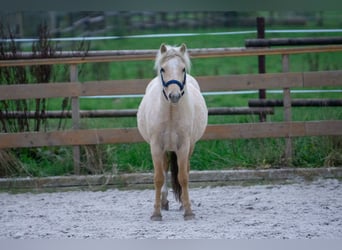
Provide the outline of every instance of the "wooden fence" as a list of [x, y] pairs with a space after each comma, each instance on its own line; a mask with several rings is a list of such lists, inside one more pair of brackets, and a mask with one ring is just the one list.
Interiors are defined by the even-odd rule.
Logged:
[[[134, 60], [147, 60], [154, 59], [155, 51], [136, 51], [121, 53], [113, 51], [102, 55], [90, 55], [86, 57], [75, 57], [77, 56], [43, 59], [24, 59], [0, 61], [0, 67], [48, 64], [70, 64], [70, 82], [52, 83], [4, 85], [0, 86], [0, 100], [11, 100], [37, 98], [72, 97], [72, 106], [71, 115], [73, 124], [72, 129], [61, 131], [38, 132], [0, 133], [0, 149], [11, 148], [53, 146], [69, 145], [74, 147], [74, 154], [75, 174], [79, 174], [80, 145], [98, 144], [129, 143], [144, 141], [136, 128], [80, 129], [80, 117], [79, 96], [119, 95], [124, 94], [143, 94], [150, 79], [122, 80], [94, 81], [79, 83], [78, 78], [77, 64], [83, 63]], [[202, 140], [210, 140], [248, 138], [288, 138], [285, 155], [290, 162], [292, 151], [290, 138], [305, 136], [323, 136], [328, 135], [333, 136], [342, 135], [342, 120], [308, 121], [295, 122], [291, 120], [291, 88], [331, 86], [342, 87], [342, 70], [314, 72], [289, 72], [289, 54], [320, 52], [342, 51], [342, 46], [322, 46], [299, 48], [279, 48], [275, 49], [265, 48], [241, 48], [199, 49], [189, 50], [192, 58], [227, 56], [282, 55], [283, 73], [230, 75], [226, 76], [202, 76], [197, 78], [203, 92], [218, 91], [251, 90], [266, 89], [283, 89], [284, 122], [274, 122], [208, 125]]]

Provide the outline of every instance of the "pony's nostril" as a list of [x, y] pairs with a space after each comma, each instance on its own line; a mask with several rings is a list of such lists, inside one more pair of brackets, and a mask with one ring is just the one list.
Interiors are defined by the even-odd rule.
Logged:
[[170, 99], [172, 103], [177, 103], [179, 100], [181, 96], [179, 93], [170, 93], [169, 95], [169, 99]]

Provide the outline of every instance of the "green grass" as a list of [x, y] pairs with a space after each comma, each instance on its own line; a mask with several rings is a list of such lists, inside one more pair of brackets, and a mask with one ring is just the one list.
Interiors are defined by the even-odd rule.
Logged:
[[[239, 139], [237, 140], [202, 141], [197, 143], [191, 164], [193, 170], [231, 169], [243, 168], [267, 168], [281, 166], [284, 162], [283, 155], [285, 144], [284, 139]], [[153, 170], [149, 146], [145, 143], [102, 145], [87, 147], [81, 147], [82, 159], [82, 173], [121, 172], [144, 172]], [[243, 47], [245, 39], [254, 38], [255, 34], [248, 35], [184, 37], [134, 39], [121, 39], [109, 41], [94, 42], [91, 46], [91, 50], [118, 49], [157, 49], [163, 41], [169, 44], [180, 44], [185, 41], [189, 48], [220, 47]], [[66, 175], [73, 173], [72, 147], [45, 147], [37, 149], [18, 149], [14, 151], [29, 173], [34, 176]], [[322, 137], [305, 137], [293, 139], [294, 150], [293, 167], [317, 167], [329, 165], [342, 165], [340, 157], [342, 150], [342, 138]], [[80, 81], [119, 79], [153, 78], [155, 74], [153, 70], [153, 61], [140, 61], [138, 62], [121, 62], [90, 64], [85, 64], [80, 67]], [[228, 57], [224, 58], [192, 59], [192, 69], [191, 74], [195, 76], [257, 73], [257, 57]], [[290, 71], [299, 72], [303, 71], [334, 70], [342, 68], [342, 53], [329, 53], [294, 55], [290, 55]], [[119, 99], [87, 99], [80, 99], [81, 110], [138, 108], [141, 98]], [[337, 119], [342, 119], [342, 108], [338, 107], [324, 108], [293, 108], [292, 112], [294, 121]], [[257, 98], [257, 94], [251, 95], [231, 95], [209, 96], [205, 97], [208, 107], [233, 107], [248, 106], [248, 100]], [[104, 118], [88, 119], [81, 119], [81, 128], [88, 128], [136, 127], [136, 118]], [[250, 115], [242, 116], [209, 116], [209, 124], [258, 122], [258, 117]], [[266, 56], [267, 72], [281, 72], [281, 56]], [[321, 94], [293, 94], [292, 98], [341, 98], [341, 93], [323, 93]], [[58, 98], [48, 100], [47, 106], [49, 110], [60, 110], [62, 99]], [[267, 121], [283, 121], [283, 108], [276, 108], [274, 115], [268, 116]], [[58, 67], [58, 74], [54, 80], [66, 81], [68, 72], [62, 67]], [[304, 34], [294, 33], [291, 37], [316, 36], [336, 36], [342, 34]], [[47, 130], [56, 130], [59, 121], [50, 119], [47, 124]], [[268, 94], [267, 98], [277, 99], [282, 98], [281, 94]], [[66, 129], [71, 128], [71, 120], [63, 121]], [[273, 34], [272, 37], [290, 37], [290, 34]], [[227, 31], [225, 30], [210, 30], [214, 31]]]

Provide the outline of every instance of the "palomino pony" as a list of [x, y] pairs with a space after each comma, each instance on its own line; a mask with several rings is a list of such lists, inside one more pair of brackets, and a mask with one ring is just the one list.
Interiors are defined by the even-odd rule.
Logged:
[[148, 85], [144, 96], [140, 104], [137, 115], [138, 128], [141, 135], [150, 145], [151, 152], [154, 168], [155, 203], [153, 213], [150, 219], [158, 221], [162, 220], [161, 208], [168, 210], [169, 207], [167, 197], [168, 191], [166, 182], [168, 169], [170, 164], [172, 185], [176, 200], [180, 201], [184, 210], [184, 220], [194, 219], [194, 213], [192, 212], [188, 190], [188, 185], [190, 165], [190, 158], [193, 152], [195, 144], [203, 134], [207, 124], [208, 112], [204, 98], [201, 94], [199, 85], [195, 79], [187, 73], [190, 69], [190, 60], [185, 43], [178, 47], [171, 47], [162, 43], [156, 57], [155, 66], [158, 76], [153, 79]]

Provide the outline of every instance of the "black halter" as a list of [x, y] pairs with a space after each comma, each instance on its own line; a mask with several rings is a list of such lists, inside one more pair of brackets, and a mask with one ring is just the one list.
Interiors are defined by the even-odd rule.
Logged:
[[[164, 69], [162, 68], [161, 67], [160, 72], [161, 80], [164, 88], [168, 87], [169, 85], [174, 84], [178, 85], [181, 91], [181, 96], [185, 95], [184, 94], [184, 88], [186, 81], [186, 72], [184, 72], [184, 77], [183, 82], [181, 82], [177, 80], [173, 79], [166, 82], [164, 81], [163, 76]], [[164, 98], [165, 97], [167, 101], [168, 99], [168, 98], [165, 92], [165, 89], [163, 89]]]

